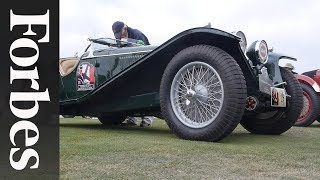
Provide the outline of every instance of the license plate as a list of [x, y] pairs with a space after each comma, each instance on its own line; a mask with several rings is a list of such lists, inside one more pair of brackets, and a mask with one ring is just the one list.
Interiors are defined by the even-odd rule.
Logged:
[[286, 107], [286, 93], [285, 89], [273, 87], [271, 87], [271, 106], [274, 107]]

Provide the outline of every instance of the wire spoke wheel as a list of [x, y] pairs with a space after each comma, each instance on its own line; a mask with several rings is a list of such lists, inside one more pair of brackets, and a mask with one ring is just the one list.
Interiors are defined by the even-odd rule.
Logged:
[[187, 64], [178, 71], [174, 78], [171, 88], [170, 95], [171, 103], [173, 110], [175, 114], [182, 123], [189, 127], [194, 128], [201, 128], [206, 126], [213, 122], [219, 113], [223, 104], [224, 92], [222, 81], [219, 75], [214, 68], [207, 64], [203, 62], [199, 62], [195, 61]]
[[231, 133], [239, 123], [244, 112], [245, 101], [247, 94], [246, 83], [242, 72], [236, 61], [226, 52], [216, 47], [205, 45], [195, 45], [182, 50], [173, 57], [163, 74], [160, 87], [160, 104], [162, 114], [166, 121], [169, 128], [178, 136], [183, 139], [207, 141], [219, 141]]
[[301, 112], [300, 115], [299, 119], [296, 121], [301, 121], [305, 120], [310, 113], [311, 111], [312, 106], [312, 102], [310, 97], [304, 90], [303, 95], [303, 107]]
[[303, 91], [303, 104], [302, 102], [303, 107], [299, 117], [295, 123], [296, 126], [301, 126], [306, 127], [310, 125], [317, 119], [318, 119], [320, 110], [320, 99], [318, 95], [311, 86], [307, 84], [302, 83], [300, 84]]

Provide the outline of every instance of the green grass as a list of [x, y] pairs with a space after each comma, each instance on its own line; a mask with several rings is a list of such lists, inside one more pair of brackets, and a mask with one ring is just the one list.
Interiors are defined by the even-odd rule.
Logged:
[[294, 127], [279, 136], [252, 135], [239, 125], [228, 137], [217, 143], [182, 140], [173, 135], [163, 120], [156, 120], [151, 127], [128, 127], [120, 126], [109, 128], [104, 127], [96, 120], [77, 118], [71, 119], [60, 119], [60, 179], [180, 179], [320, 179], [320, 125], [317, 121], [309, 127]]

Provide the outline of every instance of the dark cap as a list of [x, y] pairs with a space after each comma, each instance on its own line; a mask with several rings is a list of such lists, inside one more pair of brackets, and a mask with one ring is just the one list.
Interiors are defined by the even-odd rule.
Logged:
[[120, 39], [122, 30], [125, 25], [124, 23], [120, 21], [117, 21], [113, 23], [112, 28], [114, 35], [116, 39]]

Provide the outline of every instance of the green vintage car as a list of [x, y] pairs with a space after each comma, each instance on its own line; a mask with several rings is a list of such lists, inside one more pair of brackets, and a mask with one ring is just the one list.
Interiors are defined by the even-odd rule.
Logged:
[[60, 115], [97, 116], [103, 125], [121, 124], [127, 116], [155, 116], [165, 120], [170, 128], [178, 137], [191, 140], [212, 141], [218, 141], [229, 135], [239, 123], [251, 133], [264, 134], [281, 134], [293, 126], [301, 111], [303, 99], [301, 87], [293, 75], [278, 65], [280, 59], [289, 57], [269, 51], [267, 44], [264, 40], [253, 42], [247, 49], [245, 35], [240, 31], [231, 33], [209, 27], [200, 27], [186, 30], [178, 34], [159, 46], [149, 45], [145, 46], [129, 41], [121, 41], [109, 38], [89, 39], [90, 44], [80, 58], [60, 58]]

